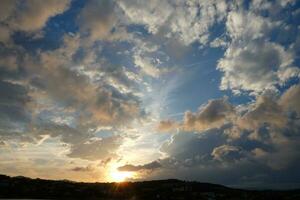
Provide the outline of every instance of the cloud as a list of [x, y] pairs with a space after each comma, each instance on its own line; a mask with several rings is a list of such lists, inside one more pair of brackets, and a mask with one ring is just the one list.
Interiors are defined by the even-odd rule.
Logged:
[[205, 44], [208, 42], [210, 34], [209, 31], [212, 26], [216, 23], [224, 18], [227, 10], [227, 4], [223, 1], [213, 1], [205, 2], [207, 1], [192, 2], [186, 3], [183, 1], [179, 1], [176, 6], [177, 6], [172, 14], [172, 18], [168, 21], [170, 24], [170, 28], [173, 34], [172, 36], [178, 37], [183, 43], [187, 45], [192, 43], [196, 41], [201, 44]]
[[167, 120], [162, 120], [158, 126], [158, 130], [164, 131], [168, 131], [177, 128], [184, 131], [195, 131], [199, 132], [214, 128], [219, 128], [225, 124], [230, 123], [235, 116], [235, 110], [233, 106], [228, 102], [227, 98], [218, 99], [210, 100], [207, 104], [200, 107], [198, 112], [194, 113], [190, 111], [186, 111], [184, 115], [183, 121], [181, 124], [173, 121]]
[[294, 85], [287, 90], [281, 97], [279, 101], [280, 104], [286, 109], [290, 111], [296, 111], [299, 116], [300, 114], [300, 107], [299, 103], [300, 99], [300, 85], [298, 84], [299, 85]]
[[40, 31], [46, 24], [50, 18], [62, 13], [68, 9], [70, 4], [70, 0], [54, 0], [45, 2], [36, 0], [16, 1], [15, 0], [9, 1], [3, 0], [5, 1], [1, 1], [1, 7], [0, 22], [2, 22], [0, 26], [0, 41], [6, 44], [11, 43], [11, 36], [14, 32], [18, 31], [22, 31], [32, 33]]
[[174, 131], [175, 128], [179, 126], [176, 123], [176, 122], [169, 120], [163, 120], [161, 121], [160, 121], [158, 126], [157, 129], [162, 132], [165, 132]]
[[118, 18], [116, 14], [115, 5], [114, 1], [106, 0], [89, 0], [82, 9], [79, 15], [78, 19], [78, 23], [80, 28], [83, 35], [87, 34], [92, 41], [98, 40], [107, 39], [111, 38], [113, 34], [115, 34], [113, 31], [114, 28], [117, 28], [118, 22]]
[[142, 165], [130, 165], [130, 164], [119, 167], [118, 168], [119, 171], [138, 171], [153, 170], [157, 169], [161, 167], [161, 164], [157, 161], [153, 161], [153, 162]]
[[[273, 188], [272, 181], [275, 176], [292, 183], [296, 180], [292, 176], [299, 176], [300, 174], [296, 173], [294, 167], [299, 165], [300, 150], [298, 146], [300, 125], [297, 110], [298, 108], [295, 103], [300, 92], [299, 85], [293, 85], [278, 98], [267, 96], [259, 96], [253, 103], [237, 106], [230, 105], [229, 109], [219, 109], [223, 110], [235, 111], [234, 118], [230, 118], [221, 125], [216, 127], [209, 124], [214, 122], [214, 120], [206, 120], [208, 129], [193, 129], [185, 133], [182, 128], [172, 136], [170, 140], [166, 142], [161, 146], [160, 150], [167, 157], [159, 160], [162, 166], [160, 171], [147, 175], [151, 179], [157, 177], [169, 177], [176, 171], [177, 176], [193, 180], [196, 175], [198, 179], [223, 183], [245, 185], [252, 181], [257, 185], [269, 185]], [[206, 104], [199, 113], [204, 112], [205, 108], [210, 107], [211, 103]], [[222, 99], [217, 101], [217, 105], [225, 103]], [[233, 177], [227, 177], [225, 173], [230, 173]], [[258, 178], [260, 173], [264, 178]], [[213, 116], [222, 116], [215, 113]], [[221, 175], [216, 179], [217, 174]], [[209, 119], [216, 119], [213, 118], [205, 117]], [[175, 124], [179, 122], [172, 122]]]
[[18, 66], [17, 59], [17, 55], [11, 54], [4, 54], [4, 53], [0, 55], [0, 67], [3, 68], [10, 70], [16, 70]]
[[[85, 60], [73, 62], [77, 52], [79, 51], [80, 39], [77, 37], [65, 36], [64, 41], [61, 47], [53, 51], [48, 51], [40, 53], [38, 59], [32, 58], [32, 62], [27, 61], [28, 69], [31, 73], [31, 77], [40, 82], [42, 87], [36, 87], [41, 92], [45, 91], [48, 98], [61, 102], [65, 106], [76, 110], [80, 110], [83, 119], [90, 120], [101, 125], [108, 125], [112, 124], [116, 125], [124, 124], [142, 115], [142, 111], [138, 98], [129, 91], [128, 93], [122, 93], [107, 80], [114, 80], [114, 83], [122, 85], [130, 84], [125, 72], [116, 67], [114, 68], [108, 64], [102, 63], [108, 67], [102, 67], [102, 64], [96, 63], [98, 58], [91, 63], [84, 63]], [[74, 66], [83, 64], [84, 68], [77, 70]], [[101, 80], [100, 82], [95, 80]]]
[[260, 96], [262, 97], [258, 97], [252, 109], [250, 107], [248, 111], [248, 112], [244, 114], [241, 118], [239, 118], [237, 122], [240, 127], [247, 129], [252, 129], [252, 130], [260, 127], [264, 124], [266, 123], [279, 127], [283, 127], [285, 126], [287, 121], [287, 117], [284, 111], [278, 103], [271, 98], [266, 96]]
[[215, 22], [221, 21], [225, 16], [227, 8], [225, 1], [208, 1], [210, 2], [202, 1], [199, 2], [171, 1], [166, 0], [158, 1], [153, 1], [148, 2], [132, 1], [122, 1], [118, 2], [119, 6], [123, 9], [128, 19], [128, 23], [145, 25], [149, 32], [153, 34], [159, 34], [167, 38], [175, 38], [183, 44], [188, 45], [196, 41], [202, 44], [206, 44], [209, 37], [209, 29], [213, 26]]
[[45, 26], [46, 22], [52, 17], [59, 14], [64, 12], [69, 6], [70, 2], [70, 0], [55, 0], [44, 2], [37, 0], [27, 0], [29, 1], [25, 1], [25, 5], [23, 5], [22, 9], [17, 12], [15, 18], [11, 23], [14, 29], [24, 31], [37, 31]]
[[2, 94], [0, 98], [0, 138], [4, 137], [4, 138], [8, 139], [12, 137], [19, 137], [17, 136], [23, 137], [20, 133], [25, 128], [27, 123], [31, 121], [30, 115], [26, 109], [26, 104], [31, 101], [28, 92], [27, 88], [21, 85], [1, 80], [0, 85], [1, 92]]
[[141, 24], [145, 24], [150, 32], [155, 33], [157, 32], [159, 28], [163, 25], [168, 18], [171, 13], [172, 8], [170, 4], [166, 1], [158, 1], [158, 0], [143, 2], [136, 0], [132, 0], [134, 1], [120, 1], [118, 2], [119, 6], [123, 9], [126, 15], [129, 19], [129, 23]]
[[121, 138], [117, 136], [111, 136], [113, 137], [101, 138], [92, 138], [84, 142], [82, 142], [72, 146], [70, 151], [71, 152], [67, 155], [72, 158], [79, 158], [93, 161], [98, 160], [105, 160], [112, 157], [116, 157], [116, 153], [115, 152], [121, 143]]
[[89, 166], [81, 167], [75, 167], [70, 169], [71, 171], [80, 172], [87, 172], [94, 171], [95, 170], [93, 166], [91, 165], [87, 165]]
[[222, 130], [212, 129], [210, 130], [201, 132], [201, 134], [196, 134], [192, 132], [179, 132], [173, 135], [171, 139], [163, 144], [160, 149], [160, 150], [176, 160], [184, 163], [187, 159], [191, 159], [195, 162], [200, 162], [201, 160], [211, 156], [211, 153], [215, 147], [222, 145], [225, 139], [225, 138], [222, 134]]
[[6, 147], [7, 145], [4, 141], [0, 141], [0, 148]]
[[74, 145], [78, 145], [85, 142], [89, 140], [93, 135], [86, 132], [85, 131], [87, 130], [85, 130], [80, 127], [73, 128], [65, 124], [63, 124], [59, 125], [59, 124], [41, 121], [42, 122], [36, 122], [36, 124], [33, 124], [33, 130], [29, 130], [32, 132], [33, 136], [46, 135], [47, 135], [54, 138], [59, 137], [60, 140], [64, 143]]
[[[284, 85], [290, 78], [299, 76], [299, 68], [294, 66], [295, 58], [295, 54], [293, 50], [284, 46], [280, 40], [273, 40], [273, 35], [278, 31], [285, 31], [284, 19], [277, 17], [288, 3], [272, 2], [252, 1], [248, 10], [243, 6], [232, 6], [226, 18], [226, 31], [229, 38], [224, 57], [219, 60], [217, 67], [220, 71], [224, 73], [221, 82], [220, 88], [223, 90], [231, 90], [235, 94], [240, 94], [243, 92], [248, 92], [253, 95], [261, 94], [267, 91], [277, 91], [279, 86]], [[293, 34], [291, 33], [286, 33], [280, 35]], [[265, 16], [266, 11], [269, 15]]]
[[228, 44], [225, 40], [224, 38], [218, 38], [214, 39], [211, 43], [210, 41], [210, 46], [214, 48], [222, 47], [226, 47]]
[[[290, 122], [290, 120], [295, 120], [299, 114], [298, 102], [299, 94], [300, 94], [299, 85], [293, 85], [279, 97], [272, 97], [269, 95], [264, 95], [258, 96], [254, 102], [245, 105], [235, 106], [230, 104], [226, 98], [211, 100], [205, 105], [201, 106], [198, 112], [194, 113], [186, 111], [182, 122], [180, 122], [169, 120], [162, 120], [158, 126], [158, 130], [165, 131], [169, 131], [177, 128], [181, 131], [196, 132], [203, 132], [203, 131], [217, 128], [219, 129], [227, 125], [234, 125], [232, 131], [240, 132], [242, 130], [257, 130], [264, 126], [267, 126], [273, 129], [281, 129], [287, 126]], [[296, 116], [289, 114], [295, 112]]]
[[139, 55], [135, 55], [134, 57], [134, 61], [135, 65], [141, 68], [141, 71], [147, 75], [157, 78], [158, 78], [161, 72], [160, 69], [153, 65], [152, 60], [148, 58], [143, 58]]
[[[139, 98], [130, 91], [119, 91], [116, 85], [130, 88], [134, 82], [127, 77], [125, 69], [108, 63], [100, 62], [101, 57], [89, 56], [98, 54], [98, 50], [88, 47], [80, 47], [82, 41], [79, 36], [64, 35], [61, 46], [53, 50], [40, 51], [35, 55], [24, 52], [21, 48], [16, 48], [11, 52], [0, 54], [5, 58], [1, 65], [1, 87], [4, 95], [0, 99], [1, 103], [0, 130], [1, 140], [23, 143], [31, 143], [42, 144], [46, 135], [57, 139], [66, 144], [70, 151], [67, 156], [89, 160], [105, 160], [116, 156], [116, 152], [121, 142], [120, 137], [101, 138], [95, 136], [95, 131], [100, 127], [111, 125], [115, 128], [130, 126], [131, 122], [143, 116], [143, 111], [141, 107]], [[81, 51], [85, 52], [81, 58], [77, 57]], [[23, 56], [14, 57], [15, 54]]]
[[289, 71], [292, 67], [292, 63], [294, 58], [292, 53], [286, 50], [280, 45], [275, 43], [264, 41], [257, 41], [255, 40], [243, 45], [232, 43], [225, 52], [225, 57], [219, 60], [218, 69], [224, 73], [224, 74], [221, 80], [221, 84], [220, 88], [223, 90], [229, 89], [236, 93], [239, 93], [243, 91], [249, 91], [255, 93], [253, 94], [261, 93], [268, 90], [276, 90], [276, 84], [282, 84], [296, 74], [294, 73], [289, 73], [283, 78], [281, 74]]
[[212, 128], [217, 128], [222, 126], [233, 117], [234, 117], [235, 112], [233, 106], [229, 104], [226, 98], [221, 99], [211, 100], [204, 106], [200, 108], [198, 113], [193, 113], [189, 111], [185, 112], [183, 123], [183, 129], [189, 131], [194, 131], [192, 130], [200, 131]]
[[12, 31], [5, 26], [1, 25], [0, 26], [0, 42], [6, 44], [11, 43], [11, 39], [10, 36]]
[[[300, 174], [296, 172], [293, 166], [297, 166], [300, 151], [297, 147], [293, 138], [285, 138], [284, 144], [273, 138], [271, 143], [268, 144], [268, 148], [260, 143], [245, 137], [241, 139], [229, 140], [223, 132], [227, 129], [213, 129], [200, 134], [182, 132], [177, 134], [169, 141], [162, 146], [161, 151], [167, 153], [168, 157], [163, 159], [159, 160], [162, 166], [159, 171], [153, 172], [147, 175], [147, 179], [164, 178], [170, 178], [175, 172], [177, 177], [189, 180], [199, 180], [225, 184], [236, 184], [240, 186], [250, 186], [250, 185], [274, 187], [273, 178], [276, 177], [285, 182], [281, 187], [289, 187], [289, 184], [294, 182]], [[284, 146], [288, 145], [288, 150]], [[280, 135], [283, 133], [275, 133]]]
[[0, 16], [0, 42], [4, 43], [5, 44], [11, 42], [10, 36], [12, 31], [10, 29], [7, 24], [3, 23], [7, 21], [10, 16], [11, 18], [12, 12], [13, 14], [15, 10], [17, 5], [17, 1], [15, 0], [3, 0], [1, 1]]
[[227, 17], [226, 26], [228, 33], [233, 40], [253, 40], [264, 37], [267, 32], [274, 26], [271, 21], [267, 18], [264, 18], [251, 12], [247, 11], [232, 11], [228, 13]]
[[214, 157], [212, 158], [221, 162], [235, 162], [235, 160], [238, 160], [244, 157], [245, 157], [242, 153], [240, 149], [238, 147], [227, 145], [226, 144], [218, 147], [214, 148], [211, 154]]
[[1, 3], [0, 14], [1, 12], [0, 17], [0, 21], [4, 21], [5, 20], [9, 17], [16, 7], [16, 2], [18, 1], [12, 0], [2, 0]]

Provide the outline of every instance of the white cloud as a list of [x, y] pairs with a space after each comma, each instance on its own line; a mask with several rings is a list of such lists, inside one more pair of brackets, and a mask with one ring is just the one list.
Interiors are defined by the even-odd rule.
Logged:
[[168, 18], [170, 16], [173, 9], [172, 7], [167, 0], [154, 0], [150, 1], [130, 0], [126, 0], [124, 1], [120, 1], [118, 2], [119, 6], [123, 9], [126, 15], [129, 19], [130, 21], [129, 23], [146, 25], [148, 29], [151, 33], [157, 33], [160, 27], [164, 25]]
[[230, 89], [237, 93], [244, 91], [254, 92], [255, 94], [270, 90], [276, 90], [276, 84], [280, 84], [292, 77], [294, 73], [288, 73], [285, 77], [281, 76], [282, 72], [287, 72], [291, 69], [293, 60], [293, 54], [282, 47], [281, 45], [265, 41], [252, 41], [244, 45], [233, 43], [226, 50], [224, 58], [220, 59], [218, 65], [218, 69], [224, 72], [221, 82], [221, 89], [225, 90]]
[[202, 44], [206, 44], [208, 41], [210, 33], [209, 30], [217, 21], [221, 21], [226, 15], [227, 7], [226, 3], [223, 1], [187, 1], [189, 2], [181, 1], [177, 1], [174, 12], [173, 11], [172, 16], [169, 20], [170, 28], [173, 33], [169, 37], [175, 36], [185, 44], [188, 45], [196, 41]]
[[215, 148], [214, 148], [211, 154], [215, 160], [217, 160], [221, 162], [231, 162], [231, 163], [244, 157], [243, 152], [240, 150], [241, 149], [235, 146], [231, 146], [226, 144], [224, 145], [219, 146]]
[[227, 8], [225, 1], [181, 1], [183, 0], [171, 1], [166, 0], [160, 1], [155, 0], [153, 1], [140, 1], [137, 0], [133, 1], [121, 1], [118, 3], [128, 17], [128, 23], [145, 25], [150, 33], [155, 34], [159, 33], [166, 37], [172, 38], [175, 37], [184, 44], [188, 45], [196, 41], [200, 42], [202, 44], [207, 44], [209, 37], [209, 28], [214, 25], [214, 23], [222, 20], [226, 16]]
[[223, 38], [218, 38], [214, 39], [211, 43], [210, 41], [210, 47], [216, 48], [220, 47], [224, 47], [228, 46], [228, 42]]
[[228, 14], [226, 24], [227, 30], [230, 36], [233, 40], [240, 40], [247, 41], [264, 37], [267, 32], [274, 26], [271, 21], [267, 18], [264, 18], [248, 11], [241, 12], [234, 11], [232, 11]]
[[134, 57], [134, 62], [136, 66], [140, 67], [141, 71], [147, 75], [157, 78], [158, 78], [160, 74], [160, 70], [152, 63], [152, 59], [145, 57], [142, 58], [142, 56], [136, 54]]

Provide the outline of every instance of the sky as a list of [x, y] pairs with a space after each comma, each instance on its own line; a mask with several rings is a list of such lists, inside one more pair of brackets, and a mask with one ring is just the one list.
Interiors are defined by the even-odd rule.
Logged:
[[91, 182], [133, 181], [174, 178], [185, 180], [215, 183], [244, 188], [300, 188], [300, 57], [300, 2], [295, 0], [255, 0], [251, 1], [235, 0], [89, 0], [0, 0], [0, 174]]

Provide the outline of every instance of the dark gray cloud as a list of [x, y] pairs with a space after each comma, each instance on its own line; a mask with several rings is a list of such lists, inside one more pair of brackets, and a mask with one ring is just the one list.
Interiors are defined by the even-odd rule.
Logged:
[[[209, 109], [212, 103], [223, 102], [225, 100], [211, 101], [201, 108], [199, 114], [190, 113], [192, 116], [201, 115], [201, 122], [207, 122], [207, 127], [212, 127], [205, 131], [202, 129], [192, 129], [188, 132], [180, 131], [172, 136], [170, 140], [164, 143], [161, 147], [160, 151], [168, 155], [168, 157], [159, 161], [162, 166], [160, 170], [149, 175], [150, 179], [158, 177], [170, 177], [173, 171], [180, 177], [195, 180], [199, 180], [229, 184], [235, 184], [247, 186], [256, 185], [256, 186], [263, 185], [267, 187], [276, 187], [273, 183], [275, 177], [283, 183], [276, 185], [282, 187], [289, 187], [299, 185], [294, 177], [299, 177], [300, 173], [295, 172], [295, 166], [300, 166], [299, 160], [300, 156], [299, 142], [300, 136], [300, 125], [298, 109], [296, 102], [299, 94], [298, 85], [294, 85], [279, 97], [262, 96], [258, 97], [252, 104], [246, 105], [242, 108], [235, 107], [227, 102], [226, 107], [222, 106], [217, 106], [218, 109]], [[216, 118], [213, 116], [225, 116], [224, 111], [229, 110], [233, 117], [229, 117], [223, 124], [216, 128], [208, 123], [214, 123]], [[205, 111], [212, 111], [205, 115], [200, 114]], [[173, 121], [171, 124], [180, 124], [180, 122]], [[193, 123], [189, 126], [194, 127]], [[226, 174], [231, 174], [231, 177]]]
[[232, 117], [234, 117], [235, 113], [234, 108], [231, 104], [229, 104], [226, 98], [221, 99], [211, 100], [205, 105], [206, 106], [200, 107], [199, 112], [195, 114], [189, 111], [185, 113], [183, 123], [184, 129], [190, 131], [194, 130], [199, 131], [208, 129], [213, 128], [217, 128], [225, 124], [227, 122], [225, 121], [230, 121]]
[[[216, 129], [201, 133], [202, 134], [181, 132], [173, 136], [171, 140], [162, 146], [161, 151], [168, 154], [169, 158], [158, 160], [162, 166], [159, 171], [155, 171], [148, 175], [146, 179], [165, 178], [171, 178], [175, 172], [177, 177], [184, 179], [218, 183], [230, 185], [237, 185], [245, 187], [286, 187], [286, 188], [299, 186], [297, 179], [300, 175], [294, 168], [300, 165], [299, 160], [300, 152], [295, 141], [299, 141], [299, 136], [287, 137], [281, 138], [286, 142], [277, 141], [273, 137], [272, 142], [266, 145], [259, 141], [254, 141], [247, 136], [236, 140], [229, 139], [225, 133], [227, 128]], [[279, 138], [284, 133], [277, 133]]]
[[26, 104], [28, 104], [31, 100], [28, 94], [27, 88], [19, 84], [6, 81], [0, 81], [0, 88], [1, 92], [0, 99], [0, 138], [5, 139], [17, 137], [15, 138], [21, 138], [25, 139], [22, 133], [27, 128], [27, 124], [31, 122], [31, 116], [26, 108]]
[[149, 171], [154, 170], [160, 168], [162, 165], [157, 161], [153, 161], [153, 162], [142, 165], [131, 165], [129, 164], [119, 167], [118, 168], [119, 171], [144, 171], [151, 170]]
[[91, 166], [89, 164], [88, 166], [82, 167], [75, 167], [70, 169], [71, 171], [80, 172], [88, 172], [96, 170]]
[[172, 157], [176, 159], [183, 160], [190, 158], [195, 158], [200, 157], [204, 158], [209, 157], [214, 148], [214, 147], [222, 145], [224, 142], [225, 138], [222, 134], [222, 130], [214, 129], [202, 133], [201, 135], [190, 132], [180, 132], [177, 134], [173, 135], [170, 141], [165, 143], [161, 146], [161, 151], [166, 153]]
[[117, 136], [111, 136], [113, 137], [101, 138], [92, 138], [86, 141], [72, 146], [68, 155], [70, 157], [75, 158], [79, 158], [89, 160], [106, 160], [110, 158], [114, 158], [118, 155], [115, 152], [121, 143], [121, 138]]
[[210, 101], [205, 105], [203, 105], [199, 108], [198, 112], [194, 113], [190, 111], [186, 111], [184, 114], [183, 122], [179, 123], [171, 120], [162, 120], [158, 126], [158, 131], [168, 131], [173, 130], [177, 128], [186, 131], [196, 131], [201, 132], [213, 128], [219, 128], [225, 124], [231, 122], [235, 118], [236, 112], [234, 108], [228, 101], [226, 97], [219, 99], [208, 100]]

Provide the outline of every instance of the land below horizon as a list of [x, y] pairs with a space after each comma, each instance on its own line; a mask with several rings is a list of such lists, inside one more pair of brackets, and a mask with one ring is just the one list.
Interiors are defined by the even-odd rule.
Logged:
[[34, 179], [22, 176], [12, 177], [4, 175], [0, 175], [0, 198], [18, 198], [22, 199], [26, 198], [37, 199], [100, 199], [115, 200], [124, 199], [133, 200], [162, 199], [166, 200], [170, 199], [174, 200], [185, 199], [254, 199], [270, 199], [274, 200], [285, 199], [300, 199], [300, 189], [286, 190], [251, 190], [232, 188], [221, 185], [208, 183], [204, 183], [192, 181], [183, 181], [175, 179], [159, 180], [135, 182], [121, 182], [101, 183], [97, 182], [93, 183], [78, 182], [66, 180], [58, 180]]

